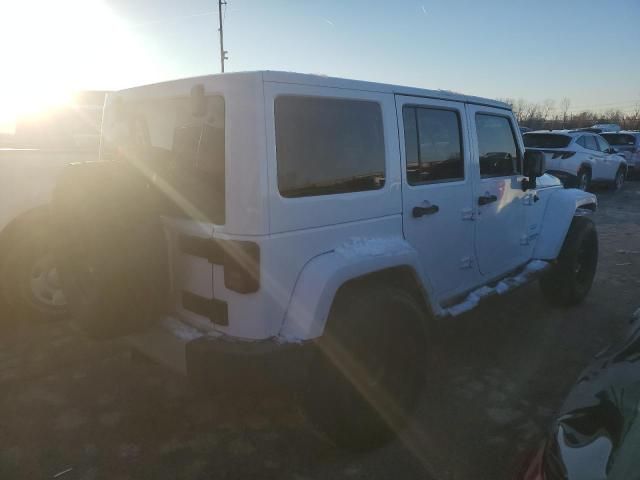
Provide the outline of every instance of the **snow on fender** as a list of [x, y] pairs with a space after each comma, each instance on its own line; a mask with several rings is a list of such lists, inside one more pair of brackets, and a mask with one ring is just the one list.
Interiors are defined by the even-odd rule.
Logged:
[[389, 236], [372, 238], [352, 238], [341, 244], [332, 251], [315, 257], [308, 262], [298, 277], [279, 337], [283, 341], [288, 342], [319, 337], [323, 331], [335, 294], [344, 283], [367, 274], [399, 266], [408, 266], [420, 275], [420, 265], [417, 251], [400, 236]]

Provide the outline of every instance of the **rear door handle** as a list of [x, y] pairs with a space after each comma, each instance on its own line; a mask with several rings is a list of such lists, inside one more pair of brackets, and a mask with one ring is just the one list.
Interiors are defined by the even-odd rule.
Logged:
[[498, 200], [496, 195], [483, 195], [485, 196], [480, 196], [478, 199], [478, 205], [486, 205], [494, 202]]
[[429, 215], [437, 213], [439, 210], [439, 206], [437, 205], [431, 205], [427, 207], [425, 207], [417, 206], [413, 207], [412, 212], [413, 217], [416, 218], [422, 217], [424, 215]]

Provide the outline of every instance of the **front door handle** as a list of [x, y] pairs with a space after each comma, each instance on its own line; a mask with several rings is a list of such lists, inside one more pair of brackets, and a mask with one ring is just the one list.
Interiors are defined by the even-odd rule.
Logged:
[[425, 207], [417, 206], [413, 207], [412, 212], [413, 217], [416, 218], [422, 217], [424, 215], [429, 215], [437, 213], [439, 211], [439, 207], [436, 205], [431, 205], [427, 207]]
[[478, 205], [486, 205], [494, 202], [498, 200], [496, 195], [483, 195], [485, 196], [480, 196], [478, 199]]

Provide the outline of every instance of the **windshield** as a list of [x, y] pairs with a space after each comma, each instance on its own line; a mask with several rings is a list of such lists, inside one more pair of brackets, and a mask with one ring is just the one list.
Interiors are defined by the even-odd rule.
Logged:
[[628, 134], [615, 134], [609, 133], [611, 134], [601, 134], [601, 136], [605, 138], [611, 145], [620, 146], [635, 146], [635, 136]]
[[105, 110], [101, 151], [101, 159], [122, 159], [133, 163], [150, 176], [158, 176], [168, 183], [166, 194], [190, 217], [223, 225], [225, 213], [225, 119], [224, 99], [218, 95], [202, 98], [206, 105], [194, 108], [192, 99], [188, 97], [152, 100], [125, 100], [121, 97], [116, 97]]
[[524, 143], [526, 147], [537, 148], [565, 148], [570, 144], [572, 137], [567, 135], [551, 134], [528, 133], [523, 136]]

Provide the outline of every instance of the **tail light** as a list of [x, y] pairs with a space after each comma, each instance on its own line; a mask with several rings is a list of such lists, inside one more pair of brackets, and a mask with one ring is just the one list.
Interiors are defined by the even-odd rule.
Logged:
[[562, 159], [567, 159], [575, 155], [576, 152], [572, 151], [566, 151], [562, 152], [554, 152], [552, 158], [555, 159], [559, 158]]
[[260, 285], [260, 248], [258, 244], [248, 241], [227, 240], [221, 239], [210, 239], [185, 235], [180, 237], [180, 247], [183, 253], [205, 258], [212, 264], [224, 266], [224, 280], [226, 288], [244, 294], [258, 292]]
[[259, 289], [260, 283], [260, 251], [259, 247], [256, 243], [244, 241], [229, 241], [224, 243], [224, 279], [226, 288], [241, 293], [254, 293]]

